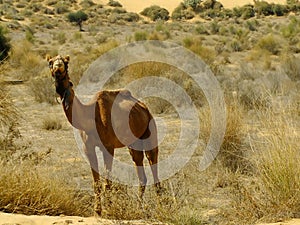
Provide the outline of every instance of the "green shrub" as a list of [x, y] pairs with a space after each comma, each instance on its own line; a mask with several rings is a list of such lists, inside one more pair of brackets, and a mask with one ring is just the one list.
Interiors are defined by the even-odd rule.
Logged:
[[144, 9], [141, 13], [144, 16], [149, 17], [152, 21], [161, 20], [168, 20], [169, 18], [169, 14], [168, 10], [165, 9], [160, 7], [161, 6], [154, 5], [149, 7], [148, 7]]
[[215, 34], [219, 33], [220, 27], [220, 26], [216, 20], [214, 20], [210, 25], [210, 30], [212, 34]]
[[289, 11], [287, 6], [286, 5], [276, 4], [272, 4], [272, 8], [274, 15], [279, 16], [283, 16], [289, 12], [287, 11]]
[[206, 34], [206, 35], [210, 33], [208, 32], [206, 27], [204, 25], [200, 24], [196, 26], [195, 29], [196, 33], [199, 34]]
[[195, 14], [193, 11], [188, 8], [182, 3], [177, 7], [176, 7], [172, 13], [171, 18], [174, 20], [190, 19], [194, 18]]
[[35, 40], [34, 36], [34, 32], [33, 29], [29, 28], [31, 27], [26, 27], [25, 36], [26, 40], [32, 43], [34, 43], [34, 38]]
[[272, 54], [276, 55], [280, 52], [282, 47], [281, 44], [280, 40], [275, 36], [272, 34], [270, 34], [263, 37], [258, 41], [257, 46], [259, 48], [263, 50], [265, 50], [271, 53]]
[[268, 16], [270, 15], [274, 15], [273, 8], [272, 10], [272, 5], [265, 1], [257, 1], [255, 0], [254, 3], [254, 8], [257, 14], [260, 15]]
[[134, 40], [137, 41], [142, 41], [147, 40], [148, 34], [147, 32], [143, 31], [139, 31], [135, 32], [134, 36]]
[[220, 11], [223, 7], [223, 5], [219, 2], [215, 0], [207, 0], [205, 1], [204, 1], [202, 5], [203, 5], [204, 10], [207, 10], [212, 9], [218, 11]]
[[114, 7], [122, 7], [122, 6], [118, 1], [110, 0], [109, 0], [108, 5]]
[[74, 22], [75, 23], [79, 26], [79, 30], [82, 31], [83, 31], [82, 26], [82, 22], [87, 20], [88, 19], [88, 15], [82, 11], [80, 9], [79, 11], [71, 13], [68, 14], [68, 19], [70, 22]]
[[190, 7], [194, 10], [196, 10], [199, 6], [199, 5], [201, 2], [201, 0], [184, 0], [183, 3], [183, 4], [186, 8]]
[[251, 5], [246, 5], [242, 7], [242, 9], [241, 7], [242, 13], [241, 17], [244, 19], [248, 19], [255, 16], [255, 11], [253, 6]]
[[292, 17], [290, 20], [289, 24], [285, 26], [282, 27], [281, 30], [282, 35], [286, 38], [292, 38], [299, 35], [300, 31], [300, 22], [296, 17]]
[[6, 32], [2, 26], [0, 26], [0, 61], [1, 61], [7, 58], [8, 56], [8, 54], [11, 48], [11, 46], [9, 42], [9, 39], [5, 36]]

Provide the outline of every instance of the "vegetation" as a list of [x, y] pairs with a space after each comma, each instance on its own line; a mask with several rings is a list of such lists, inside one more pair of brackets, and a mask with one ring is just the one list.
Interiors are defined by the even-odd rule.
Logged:
[[82, 26], [82, 22], [87, 20], [88, 19], [88, 15], [82, 11], [81, 10], [73, 13], [70, 13], [68, 14], [68, 18], [70, 22], [74, 22], [79, 26], [79, 30], [82, 31], [83, 31]]
[[[199, 162], [211, 133], [211, 109], [201, 88], [188, 74], [170, 65], [153, 61], [132, 64], [111, 75], [103, 88], [112, 89], [128, 87], [133, 82], [149, 76], [163, 77], [182, 87], [198, 110], [200, 123], [200, 134], [197, 147], [191, 159], [184, 168], [163, 183], [165, 192], [158, 199], [151, 187], [146, 190], [144, 203], [138, 204], [137, 188], [114, 183], [111, 192], [103, 192], [104, 217], [118, 220], [144, 219], [176, 224], [255, 224], [261, 222], [274, 222], [299, 217], [300, 161], [299, 149], [300, 91], [300, 32], [299, 1], [291, 0], [283, 5], [259, 1], [231, 9], [225, 9], [216, 1], [183, 1], [171, 14], [171, 22], [168, 12], [159, 6], [153, 6], [142, 11], [150, 20], [127, 11], [114, 1], [109, 1], [107, 5], [97, 4], [93, 1], [59, 1], [55, 0], [33, 1], [1, 1], [0, 8], [2, 18], [0, 30], [0, 45], [3, 56], [0, 67], [0, 211], [29, 214], [66, 215], [92, 216], [93, 212], [92, 180], [89, 168], [77, 153], [71, 126], [67, 122], [60, 106], [57, 102], [53, 82], [44, 55], [70, 54], [71, 60], [68, 68], [75, 89], [86, 70], [96, 59], [117, 46], [135, 41], [156, 40], [178, 43], [205, 62], [211, 69], [222, 88], [227, 106], [226, 131], [220, 151], [216, 159], [206, 171], [198, 172]], [[188, 104], [177, 97], [172, 103], [157, 97], [148, 97], [143, 100], [158, 120], [158, 129], [165, 129], [166, 135], [160, 143], [160, 160], [167, 158], [174, 150], [180, 136], [180, 119], [175, 108]], [[70, 12], [83, 10], [89, 19], [84, 32], [72, 32], [73, 28], [67, 19]], [[121, 150], [115, 156], [129, 163], [129, 156]], [[108, 73], [116, 67], [109, 62], [106, 68]], [[196, 67], [182, 60], [182, 65], [192, 69]], [[141, 93], [146, 89], [143, 85], [136, 93]], [[180, 92], [172, 89], [172, 95], [177, 96]], [[96, 73], [93, 79], [99, 79]], [[192, 18], [196, 20], [183, 22]]]
[[6, 37], [4, 28], [1, 25], [0, 27], [0, 61], [2, 61], [8, 57], [8, 54], [10, 50], [11, 46], [9, 42], [9, 39]]
[[169, 18], [169, 13], [166, 9], [162, 8], [159, 6], [153, 5], [153, 6], [145, 8], [141, 13], [143, 15], [150, 18], [152, 21], [163, 20], [168, 20]]

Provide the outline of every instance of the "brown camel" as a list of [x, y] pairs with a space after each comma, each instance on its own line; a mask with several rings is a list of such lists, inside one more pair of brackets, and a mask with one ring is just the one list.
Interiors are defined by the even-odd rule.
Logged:
[[114, 149], [127, 146], [135, 164], [140, 186], [139, 189], [141, 199], [143, 195], [147, 181], [143, 165], [143, 159], [145, 154], [150, 164], [157, 193], [160, 189], [157, 167], [158, 157], [158, 146], [156, 126], [152, 116], [147, 108], [144, 104], [133, 97], [129, 91], [125, 90], [103, 91], [98, 92], [92, 100], [87, 104], [82, 104], [75, 95], [68, 73], [69, 56], [63, 57], [59, 55], [52, 58], [48, 55], [47, 58], [52, 76], [55, 80], [56, 91], [62, 100], [63, 109], [69, 122], [74, 127], [81, 131], [81, 135], [84, 145], [84, 151], [89, 161], [92, 172], [94, 182], [95, 200], [95, 211], [99, 216], [101, 213], [100, 193], [101, 189], [97, 158], [95, 150], [96, 145], [102, 150], [104, 161], [104, 166], [107, 172], [105, 188], [110, 189], [110, 184], [109, 175], [112, 169], [112, 165], [114, 153]]

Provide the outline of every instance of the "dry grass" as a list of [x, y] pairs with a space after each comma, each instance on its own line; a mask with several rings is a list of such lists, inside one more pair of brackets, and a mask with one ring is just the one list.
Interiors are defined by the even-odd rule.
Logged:
[[0, 162], [0, 210], [6, 212], [41, 215], [62, 215], [60, 214], [69, 215], [78, 215], [85, 216], [90, 215], [90, 206], [89, 204], [90, 198], [78, 190], [73, 186], [71, 181], [67, 182], [68, 179], [60, 174], [59, 178], [49, 171], [43, 171], [41, 168], [33, 166], [30, 162], [14, 162], [6, 163]]
[[[242, 106], [238, 103], [237, 99], [232, 101], [228, 101], [227, 106], [226, 126], [226, 130], [222, 145], [218, 155], [217, 160], [226, 168], [233, 172], [238, 172], [236, 171], [244, 172], [249, 171], [249, 162], [246, 156], [245, 146], [243, 146], [244, 133], [244, 129], [243, 127], [245, 122], [244, 117], [245, 112]], [[206, 143], [210, 135], [211, 129], [211, 119], [210, 110], [208, 106], [206, 106], [200, 109], [199, 117], [201, 122], [201, 137]]]
[[13, 103], [11, 96], [10, 97], [8, 89], [5, 84], [4, 82], [3, 84], [3, 79], [2, 75], [5, 71], [7, 66], [5, 62], [4, 64], [0, 65], [0, 69], [1, 73], [0, 78], [0, 155], [2, 159], [6, 159], [7, 157], [6, 151], [10, 153], [15, 151], [16, 147], [14, 143], [15, 139], [19, 137], [20, 135], [19, 131], [17, 127], [17, 120], [19, 116], [16, 108]]
[[299, 138], [299, 131], [297, 123], [297, 116], [293, 111], [283, 108], [280, 113], [270, 110], [263, 113], [257, 111], [258, 119], [258, 126], [255, 137], [250, 140], [253, 154], [250, 160], [254, 167], [254, 176], [247, 179], [240, 179], [238, 185], [232, 195], [234, 212], [228, 212], [232, 216], [237, 216], [236, 220], [230, 216], [230, 219], [234, 221], [243, 221], [248, 224], [252, 224], [260, 220], [272, 220], [299, 217], [300, 205], [300, 165]]
[[44, 117], [43, 123], [42, 125], [43, 129], [51, 131], [52, 130], [60, 130], [62, 127], [62, 123], [59, 118], [53, 117], [46, 117], [45, 119]]
[[29, 84], [31, 90], [34, 96], [36, 101], [40, 103], [45, 102], [50, 103], [48, 104], [54, 105], [56, 102], [56, 97], [54, 82], [53, 78], [52, 78], [48, 68], [47, 68], [43, 70], [39, 76], [32, 78]]

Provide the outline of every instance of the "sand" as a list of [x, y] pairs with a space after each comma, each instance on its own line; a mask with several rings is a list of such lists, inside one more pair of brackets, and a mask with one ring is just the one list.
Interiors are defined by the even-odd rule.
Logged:
[[[171, 12], [184, 0], [118, 0], [123, 6], [127, 11], [140, 13], [143, 9], [149, 6], [154, 5], [158, 5], [165, 8], [170, 12]], [[226, 8], [232, 8], [236, 6], [241, 6], [247, 4], [253, 4], [253, 0], [241, 0], [237, 1], [227, 0], [220, 0], [220, 1], [224, 6]], [[276, 3], [285, 4], [286, 0], [267, 0], [268, 2], [272, 2]], [[94, 2], [105, 4], [108, 2], [104, 0], [95, 0]]]

